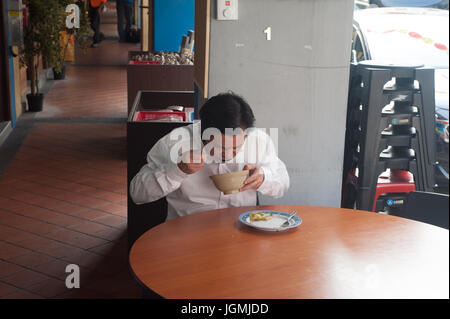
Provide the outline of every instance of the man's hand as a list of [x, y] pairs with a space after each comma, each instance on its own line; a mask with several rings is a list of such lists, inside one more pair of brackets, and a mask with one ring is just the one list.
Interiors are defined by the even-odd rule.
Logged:
[[264, 181], [264, 174], [263, 170], [255, 165], [245, 165], [243, 170], [249, 170], [249, 176], [244, 182], [244, 186], [239, 191], [243, 191], [251, 189], [257, 190]]
[[194, 150], [190, 150], [192, 151], [187, 152], [182, 155], [182, 160], [178, 165], [179, 169], [185, 173], [188, 174], [193, 174], [202, 169], [204, 165], [204, 160], [201, 151]]

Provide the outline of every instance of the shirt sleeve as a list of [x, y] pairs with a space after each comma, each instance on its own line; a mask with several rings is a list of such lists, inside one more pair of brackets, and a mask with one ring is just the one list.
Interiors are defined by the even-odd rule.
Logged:
[[260, 160], [258, 164], [264, 173], [264, 181], [257, 190], [263, 195], [278, 198], [282, 197], [289, 187], [290, 181], [288, 173], [285, 164], [279, 159], [272, 139], [264, 132], [259, 131], [258, 134], [258, 155]]
[[187, 174], [180, 170], [176, 162], [172, 161], [170, 157], [170, 145], [169, 138], [167, 135], [157, 142], [149, 152], [147, 156], [147, 162], [136, 175], [135, 175], [130, 184], [130, 195], [133, 201], [137, 204], [142, 204], [155, 201], [178, 189], [183, 181], [187, 176]]

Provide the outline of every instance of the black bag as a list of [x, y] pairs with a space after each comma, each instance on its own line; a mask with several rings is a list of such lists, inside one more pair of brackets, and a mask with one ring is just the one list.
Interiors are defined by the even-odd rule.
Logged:
[[132, 28], [127, 32], [126, 39], [127, 42], [135, 43], [139, 43], [140, 41], [140, 29], [136, 29]]

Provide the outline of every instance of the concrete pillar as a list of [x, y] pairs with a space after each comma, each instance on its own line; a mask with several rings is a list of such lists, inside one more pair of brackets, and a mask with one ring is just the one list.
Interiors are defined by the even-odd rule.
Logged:
[[[211, 0], [209, 25], [209, 56], [196, 56], [196, 61], [209, 60], [205, 84], [198, 87], [199, 96], [211, 97], [218, 93], [230, 90], [243, 96], [253, 108], [257, 121], [256, 126], [263, 128], [278, 128], [280, 158], [286, 163], [291, 180], [290, 191], [281, 199], [260, 198], [263, 205], [271, 203], [340, 206], [347, 97], [352, 28], [353, 0], [239, 0], [239, 21], [220, 21], [216, 19], [216, 0]], [[271, 27], [271, 40], [267, 40], [264, 31]], [[196, 84], [203, 83], [198, 77], [201, 72], [196, 71]], [[201, 49], [200, 55], [208, 51]], [[196, 36], [202, 34], [196, 29]], [[195, 39], [200, 42], [206, 39]]]

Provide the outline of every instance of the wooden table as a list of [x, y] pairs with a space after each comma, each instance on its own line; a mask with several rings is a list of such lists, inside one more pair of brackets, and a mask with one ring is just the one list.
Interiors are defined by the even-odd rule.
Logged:
[[[338, 208], [303, 206], [261, 206], [222, 209], [195, 214], [164, 223], [148, 231], [136, 241], [130, 252], [130, 267], [137, 280], [143, 285], [164, 298], [314, 298], [449, 298], [449, 231], [438, 227], [397, 217], [368, 212]], [[287, 211], [297, 210], [297, 214], [304, 221], [298, 228], [279, 233], [263, 232], [241, 224], [238, 220], [239, 214], [254, 209], [263, 209]]]

